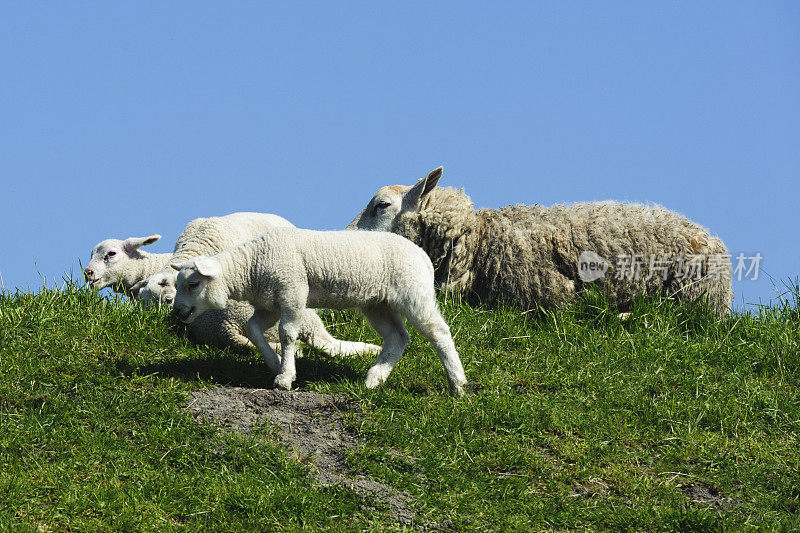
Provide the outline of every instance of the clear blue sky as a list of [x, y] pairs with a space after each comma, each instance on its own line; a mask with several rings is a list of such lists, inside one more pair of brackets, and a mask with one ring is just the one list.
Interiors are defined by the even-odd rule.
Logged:
[[164, 238], [150, 251], [170, 251], [183, 226], [193, 218], [242, 211], [276, 212], [302, 227], [329, 229], [344, 228], [380, 185], [412, 182], [442, 163], [446, 169], [441, 184], [463, 187], [480, 207], [609, 199], [660, 203], [689, 217], [723, 238], [732, 254], [763, 254], [761, 280], [735, 282], [736, 304], [769, 299], [775, 292], [767, 274], [780, 280], [800, 275], [800, 2], [507, 2], [367, 2], [173, 2], [165, 3], [9, 2], [0, 7], [0, 170], [2, 193], [0, 270], [5, 288], [37, 290], [43, 282], [58, 284], [67, 271], [79, 277], [78, 259], [87, 262], [91, 247], [104, 238], [161, 234]]

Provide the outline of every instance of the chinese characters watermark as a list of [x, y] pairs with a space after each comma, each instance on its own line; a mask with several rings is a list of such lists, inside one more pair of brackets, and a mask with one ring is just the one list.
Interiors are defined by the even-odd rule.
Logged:
[[666, 254], [652, 254], [648, 257], [640, 254], [617, 255], [610, 261], [591, 251], [583, 251], [578, 258], [578, 275], [583, 282], [591, 282], [603, 278], [610, 269], [613, 277], [618, 280], [634, 280], [659, 278], [665, 281], [669, 278], [697, 280], [703, 277], [718, 279], [729, 272], [738, 281], [745, 279], [754, 281], [758, 279], [763, 257], [759, 252], [749, 256], [740, 252], [735, 258], [737, 264], [733, 267], [730, 254], [680, 254], [674, 257]]
[[[736, 257], [737, 263], [732, 275], [739, 281], [743, 280], [743, 271], [745, 277], [750, 276], [749, 279], [754, 281], [758, 279], [760, 266], [763, 257], [760, 253], [756, 253], [755, 256], [745, 256], [744, 253], [739, 253]], [[751, 262], [745, 273], [745, 262], [749, 260]]]

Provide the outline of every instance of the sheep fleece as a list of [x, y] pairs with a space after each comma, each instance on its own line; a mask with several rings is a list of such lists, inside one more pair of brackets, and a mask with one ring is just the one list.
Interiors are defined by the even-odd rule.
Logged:
[[[578, 203], [568, 206], [515, 205], [497, 209], [475, 210], [469, 197], [462, 190], [438, 187], [426, 198], [419, 211], [403, 213], [394, 223], [393, 232], [405, 236], [425, 250], [432, 259], [438, 285], [462, 292], [473, 302], [511, 302], [528, 309], [540, 306], [550, 308], [569, 303], [587, 284], [578, 275], [578, 258], [583, 251], [593, 251], [612, 264], [602, 279], [592, 282], [599, 285], [614, 303], [623, 308], [629, 306], [636, 294], [660, 294], [686, 299], [694, 299], [704, 294], [711, 308], [721, 315], [729, 313], [732, 298], [730, 261], [726, 248], [720, 239], [709, 234], [708, 230], [663, 207], [611, 202]], [[614, 266], [615, 258], [635, 255], [643, 260], [641, 275], [636, 279], [619, 275]], [[678, 257], [688, 258], [702, 255], [701, 270], [696, 279], [680, 275]], [[663, 253], [670, 260], [665, 281], [660, 273], [646, 279], [651, 255], [661, 259]], [[711, 255], [724, 256], [722, 266], [709, 275], [709, 259]]]

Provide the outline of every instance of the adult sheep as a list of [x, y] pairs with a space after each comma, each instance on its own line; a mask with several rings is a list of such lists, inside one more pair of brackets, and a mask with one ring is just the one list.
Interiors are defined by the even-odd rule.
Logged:
[[[175, 271], [169, 267], [170, 262], [183, 261], [197, 255], [213, 253], [240, 243], [277, 227], [293, 227], [290, 222], [276, 215], [256, 213], [236, 213], [225, 216], [195, 219], [189, 223], [178, 239], [173, 253], [149, 253], [140, 248], [158, 241], [161, 236], [133, 237], [125, 240], [107, 239], [95, 246], [84, 274], [87, 283], [98, 289], [110, 287], [136, 301], [147, 289], [147, 281], [157, 277], [156, 287], [164, 292], [149, 291], [149, 303], [160, 302], [171, 305], [174, 294]], [[198, 318], [188, 329], [191, 337], [197, 343], [231, 348], [237, 351], [245, 351], [253, 346], [247, 334], [245, 325], [255, 311], [250, 305], [232, 301], [225, 309], [211, 311]], [[378, 353], [380, 347], [366, 343], [342, 341], [331, 336], [315, 312], [309, 312], [303, 316], [301, 339], [309, 345], [335, 355], [343, 355], [363, 352]], [[271, 342], [278, 342], [277, 329], [266, 330], [266, 339]]]
[[[606, 201], [551, 206], [521, 205], [475, 210], [471, 199], [460, 189], [436, 187], [443, 171], [440, 166], [412, 186], [383, 186], [349, 225], [348, 229], [388, 231], [404, 236], [424, 249], [433, 261], [438, 285], [466, 294], [468, 301], [492, 304], [503, 301], [529, 309], [537, 307], [551, 308], [571, 302], [579, 292], [591, 283], [598, 284], [620, 309], [628, 308], [636, 294], [659, 294], [689, 301], [703, 296], [718, 315], [729, 314], [732, 297], [730, 259], [724, 243], [703, 227], [663, 207]], [[581, 270], [591, 267], [598, 271]]]

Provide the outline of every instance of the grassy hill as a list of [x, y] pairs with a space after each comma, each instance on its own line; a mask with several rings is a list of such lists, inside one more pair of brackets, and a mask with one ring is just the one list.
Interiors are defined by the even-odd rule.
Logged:
[[[783, 308], [763, 308], [758, 314], [716, 319], [699, 306], [680, 306], [666, 300], [641, 300], [625, 321], [597, 294], [590, 294], [570, 309], [550, 313], [470, 308], [449, 296], [441, 302], [471, 384], [468, 397], [449, 398], [443, 369], [431, 347], [415, 333], [403, 359], [382, 389], [367, 391], [363, 385], [370, 357], [332, 358], [310, 349], [298, 363], [298, 389], [344, 393], [354, 400], [353, 409], [341, 413], [360, 446], [347, 452], [347, 467], [409, 494], [420, 524], [453, 530], [699, 530], [759, 529], [788, 531], [800, 528], [800, 323], [797, 286]], [[380, 501], [368, 501], [344, 487], [316, 485], [311, 460], [296, 461], [268, 426], [247, 435], [221, 430], [184, 410], [189, 392], [211, 386], [268, 387], [272, 377], [256, 354], [239, 355], [190, 344], [165, 311], [144, 310], [121, 300], [104, 298], [68, 283], [60, 290], [0, 295], [0, 528], [7, 530], [162, 530], [323, 529], [346, 530], [405, 528]], [[355, 312], [322, 313], [334, 336], [378, 342], [377, 336]]]

